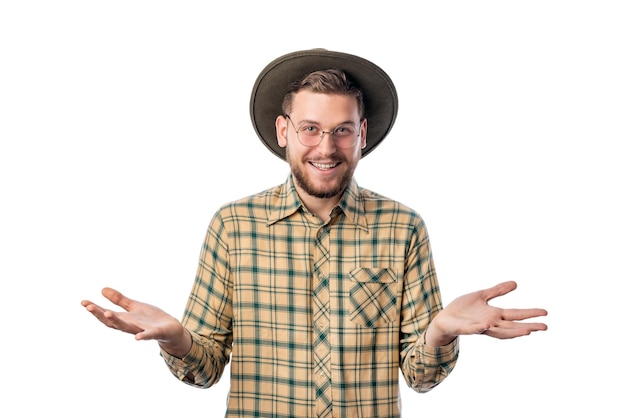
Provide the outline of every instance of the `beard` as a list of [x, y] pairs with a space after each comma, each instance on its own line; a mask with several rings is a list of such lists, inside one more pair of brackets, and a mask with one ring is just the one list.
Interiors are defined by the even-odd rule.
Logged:
[[349, 184], [352, 178], [356, 168], [356, 164], [350, 167], [342, 176], [330, 183], [320, 186], [316, 186], [305, 172], [291, 156], [289, 151], [289, 147], [287, 145], [286, 154], [287, 160], [296, 183], [304, 192], [311, 196], [318, 198], [328, 198], [335, 197], [343, 193], [346, 188]]

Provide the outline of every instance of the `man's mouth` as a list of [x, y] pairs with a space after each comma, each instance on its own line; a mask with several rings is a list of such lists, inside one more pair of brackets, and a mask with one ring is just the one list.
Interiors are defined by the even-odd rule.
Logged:
[[338, 162], [332, 163], [321, 163], [311, 162], [311, 165], [321, 170], [329, 170], [335, 167], [340, 164]]

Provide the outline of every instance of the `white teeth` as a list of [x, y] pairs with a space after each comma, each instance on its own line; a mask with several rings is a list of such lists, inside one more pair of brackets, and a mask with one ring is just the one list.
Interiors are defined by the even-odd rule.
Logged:
[[337, 166], [339, 164], [337, 163], [326, 164], [316, 163], [312, 163], [314, 166], [322, 170], [328, 170]]

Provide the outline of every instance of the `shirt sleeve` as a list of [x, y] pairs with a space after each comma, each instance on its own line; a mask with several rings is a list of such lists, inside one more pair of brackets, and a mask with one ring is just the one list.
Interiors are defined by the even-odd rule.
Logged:
[[199, 387], [210, 387], [219, 380], [229, 360], [232, 346], [232, 278], [229, 260], [228, 232], [221, 211], [211, 220], [200, 255], [196, 277], [188, 299], [182, 321], [183, 326], [189, 330], [192, 338], [191, 350], [182, 358], [177, 358], [161, 350], [161, 355], [174, 376], [188, 384]]
[[443, 381], [452, 371], [458, 358], [459, 350], [459, 339], [455, 338], [451, 343], [441, 347], [432, 347], [425, 344], [424, 338], [427, 327], [434, 318], [443, 308], [438, 281], [435, 269], [427, 231], [421, 218], [415, 230], [414, 238], [406, 260], [403, 288], [401, 322], [401, 370], [408, 386], [420, 393], [427, 392]]

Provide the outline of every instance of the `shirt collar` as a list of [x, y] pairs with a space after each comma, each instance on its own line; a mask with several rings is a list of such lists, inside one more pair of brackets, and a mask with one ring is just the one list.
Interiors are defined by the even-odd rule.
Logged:
[[292, 177], [290, 174], [286, 182], [276, 188], [270, 197], [267, 224], [268, 226], [277, 222], [295, 213], [299, 208], [303, 206], [301, 201], [296, 192]]
[[[271, 196], [270, 209], [267, 224], [268, 226], [290, 216], [303, 207], [303, 205], [296, 191], [293, 181], [292, 175], [289, 175], [285, 183], [278, 187], [275, 193]], [[347, 219], [360, 228], [367, 230], [367, 224], [362, 201], [360, 191], [355, 179], [353, 178], [344, 192], [341, 199], [333, 211], [340, 210], [344, 213]]]

